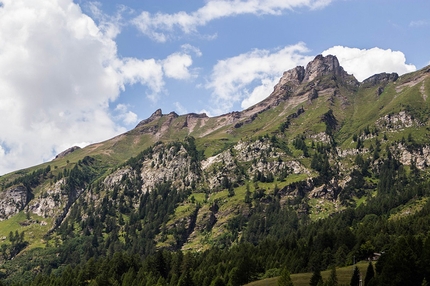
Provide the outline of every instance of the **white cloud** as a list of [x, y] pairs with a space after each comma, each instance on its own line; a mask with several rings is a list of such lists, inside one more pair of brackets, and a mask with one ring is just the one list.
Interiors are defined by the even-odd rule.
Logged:
[[[144, 85], [149, 89], [148, 96], [154, 100], [164, 89], [164, 81], [163, 60], [124, 58], [118, 58], [116, 42], [112, 39], [120, 32], [120, 18], [109, 18], [99, 15], [99, 26], [89, 17], [82, 12], [79, 6], [71, 0], [40, 0], [36, 1], [14, 0], [1, 0], [3, 4], [0, 8], [0, 121], [0, 174], [49, 160], [56, 154], [71, 146], [75, 142], [97, 142], [125, 131], [124, 127], [115, 122], [119, 119], [125, 124], [130, 124], [137, 120], [136, 114], [127, 110], [123, 111], [120, 117], [111, 114], [109, 107], [119, 96], [125, 85], [139, 83]], [[186, 53], [182, 52], [180, 73], [184, 76], [190, 63], [184, 60]], [[95, 8], [92, 13], [100, 13]]]
[[124, 104], [118, 104], [115, 109], [115, 111], [119, 113], [119, 115], [115, 116], [120, 120], [126, 125], [129, 125], [137, 123], [138, 119], [138, 115], [133, 112], [128, 110], [128, 106]]
[[276, 78], [263, 78], [261, 81], [261, 85], [258, 86], [254, 88], [247, 98], [244, 99], [241, 104], [241, 107], [245, 109], [261, 101], [271, 94], [273, 90], [275, 85], [277, 84], [279, 80], [279, 76]]
[[314, 57], [303, 55], [309, 51], [303, 42], [274, 51], [264, 50], [256, 50], [220, 61], [214, 66], [212, 74], [205, 88], [213, 90], [212, 97], [214, 104], [211, 114], [219, 114], [227, 112], [231, 109], [234, 103], [241, 101], [242, 108], [246, 108], [262, 100], [272, 92], [274, 86], [282, 75], [283, 71], [293, 68], [298, 65], [305, 65]]
[[201, 57], [202, 55], [202, 53], [199, 48], [193, 46], [189, 44], [185, 44], [181, 46], [182, 49], [184, 53], [188, 54], [192, 52], [198, 57]]
[[[151, 91], [147, 94], [148, 98], [154, 102], [158, 99], [159, 94], [163, 91], [164, 85], [162, 63], [154, 59], [141, 60], [133, 58], [126, 58], [122, 61], [117, 63], [121, 76], [124, 82], [122, 84], [132, 84], [140, 83], [149, 87]], [[122, 85], [123, 90], [124, 86]]]
[[175, 53], [170, 55], [163, 61], [163, 69], [166, 76], [171, 78], [178, 79], [187, 79], [191, 77], [190, 73], [189, 68], [192, 64], [192, 59], [190, 55], [179, 53]]
[[204, 6], [193, 12], [189, 13], [181, 11], [174, 14], [158, 13], [153, 15], [146, 11], [142, 12], [139, 16], [135, 18], [132, 22], [141, 32], [156, 41], [160, 42], [164, 42], [173, 36], [173, 32], [178, 29], [185, 33], [189, 33], [196, 32], [197, 27], [206, 25], [208, 22], [222, 18], [228, 17], [232, 17], [244, 14], [265, 15], [263, 14], [279, 15], [285, 10], [291, 10], [297, 8], [306, 7], [312, 9], [316, 9], [324, 7], [330, 4], [333, 0], [247, 0], [243, 1], [239, 0], [213, 0], [207, 2]]
[[107, 36], [112, 39], [116, 37], [121, 31], [121, 27], [125, 25], [122, 19], [122, 13], [129, 9], [124, 6], [121, 7], [114, 16], [108, 15], [102, 12], [101, 7], [101, 2], [89, 2], [88, 7], [91, 12], [94, 19], [98, 20], [98, 28]]
[[335, 46], [326, 50], [322, 54], [325, 56], [329, 54], [336, 55], [340, 64], [348, 73], [352, 74], [360, 81], [361, 81], [375, 74], [385, 72], [395, 72], [401, 75], [405, 73], [412, 72], [416, 70], [415, 66], [411, 64], [406, 64], [406, 60], [405, 56], [402, 52], [389, 49], [384, 50], [376, 47], [369, 49], [362, 49], [339, 46]]

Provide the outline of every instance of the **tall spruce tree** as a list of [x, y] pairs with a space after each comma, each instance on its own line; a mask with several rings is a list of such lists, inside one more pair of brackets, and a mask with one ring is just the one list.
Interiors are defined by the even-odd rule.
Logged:
[[336, 271], [336, 267], [334, 266], [332, 266], [329, 278], [326, 282], [326, 285], [331, 286], [337, 286], [338, 284], [338, 280]]
[[364, 286], [368, 286], [370, 282], [375, 275], [374, 267], [373, 266], [372, 262], [369, 262], [366, 272], [366, 274], [364, 282]]
[[321, 284], [322, 284], [323, 280], [322, 279], [321, 273], [319, 269], [320, 268], [315, 268], [315, 269], [311, 277], [310, 282], [310, 286], [317, 286]]
[[357, 266], [355, 266], [353, 274], [351, 278], [350, 286], [359, 286], [360, 284], [360, 274], [359, 270]]

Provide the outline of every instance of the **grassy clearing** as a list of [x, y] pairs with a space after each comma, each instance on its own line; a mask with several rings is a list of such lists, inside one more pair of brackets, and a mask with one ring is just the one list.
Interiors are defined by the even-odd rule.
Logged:
[[[346, 266], [348, 267], [336, 268], [337, 277], [339, 285], [349, 285], [353, 272], [353, 266]], [[312, 273], [299, 273], [297, 274], [292, 274], [291, 277], [292, 281], [295, 286], [308, 286], [310, 280], [312, 276]], [[273, 277], [275, 278], [270, 278], [257, 281], [244, 285], [246, 286], [275, 286], [279, 277]], [[364, 280], [364, 278], [368, 264], [369, 263], [365, 261], [361, 261], [356, 264], [359, 269], [362, 276]], [[323, 280], [327, 280], [330, 274], [331, 270], [321, 271], [321, 273]]]
[[19, 233], [24, 232], [24, 240], [30, 243], [26, 250], [40, 247], [45, 247], [45, 242], [43, 236], [48, 232], [52, 225], [52, 218], [44, 218], [31, 213], [29, 220], [25, 212], [20, 212], [14, 216], [9, 219], [0, 222], [0, 243], [3, 244], [4, 243], [9, 244], [9, 236], [10, 232], [16, 233], [14, 232], [18, 231]]

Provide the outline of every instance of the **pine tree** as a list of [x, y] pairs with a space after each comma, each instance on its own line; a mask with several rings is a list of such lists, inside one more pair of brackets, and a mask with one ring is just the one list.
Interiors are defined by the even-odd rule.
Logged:
[[322, 283], [322, 278], [321, 273], [319, 269], [320, 268], [315, 268], [315, 269], [311, 277], [310, 282], [310, 286], [317, 286]]
[[212, 286], [225, 286], [225, 284], [222, 278], [218, 276], [212, 281], [213, 282], [209, 285]]
[[359, 286], [360, 284], [360, 274], [359, 270], [357, 266], [355, 266], [353, 274], [351, 278], [350, 286]]
[[337, 275], [336, 268], [334, 265], [331, 269], [330, 275], [328, 281], [327, 280], [327, 285], [332, 286], [337, 286], [338, 284], [338, 280]]
[[371, 280], [375, 275], [374, 268], [372, 264], [372, 262], [369, 262], [367, 269], [365, 278], [364, 282], [364, 286], [368, 286]]
[[277, 286], [293, 286], [292, 279], [291, 281], [290, 273], [287, 268], [283, 268], [282, 273], [281, 271], [281, 276], [279, 278], [277, 282]]
[[250, 204], [248, 203], [252, 203], [251, 202], [250, 194], [251, 195], [249, 184], [247, 184], [246, 187], [245, 200], [244, 198], [245, 203]]

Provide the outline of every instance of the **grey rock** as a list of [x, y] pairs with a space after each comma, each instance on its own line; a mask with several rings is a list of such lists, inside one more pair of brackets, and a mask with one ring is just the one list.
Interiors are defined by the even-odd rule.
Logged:
[[25, 186], [17, 186], [8, 189], [0, 193], [0, 220], [4, 220], [9, 218], [16, 214], [25, 208], [31, 198], [31, 195]]

